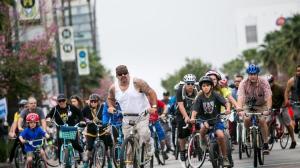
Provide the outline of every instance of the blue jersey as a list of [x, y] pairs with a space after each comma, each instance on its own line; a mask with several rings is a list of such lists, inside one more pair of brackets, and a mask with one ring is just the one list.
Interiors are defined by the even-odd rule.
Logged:
[[[46, 133], [43, 131], [41, 127], [37, 126], [37, 127], [33, 129], [29, 128], [24, 129], [20, 134], [23, 138], [24, 139], [29, 141], [43, 138], [43, 136], [44, 138]], [[31, 152], [35, 150], [35, 147], [31, 146], [30, 144], [26, 143], [25, 146], [25, 152], [28, 153], [26, 152]], [[41, 144], [42, 142], [40, 141], [38, 142], [34, 142], [33, 145], [36, 146]]]
[[107, 102], [105, 102], [103, 107], [102, 122], [105, 125], [109, 123], [113, 125], [121, 125], [122, 123], [123, 116], [121, 112], [121, 108], [119, 104], [120, 103], [116, 103], [116, 109], [117, 113], [116, 114], [112, 114], [108, 112], [108, 106]]
[[171, 115], [176, 115], [176, 111], [177, 105], [176, 100], [176, 96], [172, 96], [169, 101], [167, 107], [168, 105], [168, 113]]

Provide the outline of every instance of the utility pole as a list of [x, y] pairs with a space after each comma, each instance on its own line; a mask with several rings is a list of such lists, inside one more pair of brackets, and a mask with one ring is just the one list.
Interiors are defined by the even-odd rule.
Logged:
[[[57, 30], [55, 34], [56, 48], [56, 55], [57, 53], [56, 58], [56, 72], [58, 80], [59, 92], [60, 93], [64, 93], [64, 87], [62, 75], [62, 70], [61, 63], [62, 65], [60, 51], [60, 46], [58, 30]], [[52, 0], [52, 7], [54, 19], [55, 25], [56, 23], [57, 27], [59, 27], [56, 8], [56, 0]]]

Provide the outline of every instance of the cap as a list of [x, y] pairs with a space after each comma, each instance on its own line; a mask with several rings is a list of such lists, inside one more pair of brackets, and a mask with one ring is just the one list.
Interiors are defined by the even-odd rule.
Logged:
[[128, 70], [126, 66], [124, 65], [120, 65], [116, 67], [116, 75], [121, 74], [128, 74]]
[[65, 95], [64, 94], [60, 94], [57, 96], [57, 100], [61, 100], [66, 99]]

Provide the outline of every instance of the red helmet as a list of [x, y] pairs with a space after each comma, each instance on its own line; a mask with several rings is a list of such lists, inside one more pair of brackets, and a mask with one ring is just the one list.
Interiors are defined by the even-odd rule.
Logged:
[[222, 87], [227, 87], [227, 79], [223, 79], [219, 81], [219, 85]]
[[29, 113], [26, 118], [26, 122], [39, 122], [39, 118], [38, 114], [34, 113]]

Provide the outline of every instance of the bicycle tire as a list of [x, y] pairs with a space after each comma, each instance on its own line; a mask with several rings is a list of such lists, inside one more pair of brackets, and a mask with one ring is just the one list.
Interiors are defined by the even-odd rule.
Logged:
[[94, 149], [93, 156], [93, 163], [92, 168], [97, 168], [99, 167], [104, 168], [105, 164], [106, 157], [105, 156], [105, 150], [106, 152], [104, 143], [101, 139], [96, 145]]
[[119, 144], [114, 144], [113, 149], [113, 161], [116, 168], [119, 168], [120, 166], [120, 161], [121, 149], [121, 145]]
[[[121, 147], [120, 164], [120, 168], [126, 168], [126, 164], [128, 164], [128, 162], [132, 162], [132, 166], [130, 166], [128, 167], [138, 168], [136, 157], [136, 150], [134, 146], [134, 142], [133, 138], [129, 137], [125, 139]], [[127, 148], [130, 147], [132, 156], [131, 160], [127, 160]], [[128, 146], [129, 145], [131, 146]]]
[[230, 139], [229, 138], [230, 135], [229, 134], [225, 132], [224, 135], [225, 133], [225, 140], [227, 152], [227, 156], [229, 161], [231, 165], [227, 167], [234, 167], [234, 163], [232, 155], [232, 144]]
[[16, 168], [21, 168], [25, 167], [25, 156], [23, 152], [21, 144], [17, 144], [19, 145], [17, 146], [15, 152], [14, 150], [15, 154], [14, 157], [14, 161]]
[[157, 160], [158, 164], [165, 165], [165, 159], [163, 155], [164, 155], [164, 151], [160, 148], [159, 148], [160, 146], [158, 137], [155, 137], [154, 140], [155, 150], [154, 154]]
[[257, 130], [254, 126], [252, 129], [252, 144], [254, 156], [253, 159], [253, 166], [256, 168], [258, 164], [258, 153], [257, 149], [258, 151], [257, 140]]
[[[42, 159], [39, 159], [36, 164], [36, 166], [35, 164], [36, 168], [47, 168], [48, 163]], [[51, 166], [50, 164], [49, 166]]]
[[209, 157], [212, 164], [213, 168], [219, 168], [220, 166], [219, 159], [218, 155], [219, 157], [219, 151], [218, 147], [217, 142], [212, 142], [214, 143], [210, 143], [209, 146]]
[[178, 130], [176, 127], [175, 134], [175, 151], [174, 149], [175, 156], [175, 160], [178, 160], [180, 147], [179, 146], [178, 134]]
[[[249, 144], [247, 143], [242, 144], [244, 145], [244, 147], [247, 157], [250, 158], [252, 154], [252, 149], [250, 143]], [[247, 128], [245, 131], [246, 136], [245, 134], [246, 137], [250, 136], [250, 135], [249, 132], [248, 134], [249, 130], [247, 132]], [[247, 141], [248, 138], [246, 138], [245, 142], [246, 141]], [[250, 140], [250, 137], [249, 138]]]
[[[196, 135], [193, 135], [189, 142], [188, 149], [188, 159], [189, 165], [193, 168], [200, 168], [203, 164], [205, 160], [206, 156], [206, 149], [201, 149], [200, 144], [200, 139], [201, 139], [199, 134], [194, 134]], [[195, 158], [196, 159], [195, 164], [191, 159], [191, 158]]]
[[271, 151], [273, 147], [276, 140], [275, 139], [275, 130], [274, 126], [271, 126], [270, 129], [270, 134], [271, 134], [270, 138], [273, 138], [273, 142], [271, 143], [269, 147], [269, 151]]
[[242, 157], [243, 149], [244, 145], [243, 147], [242, 133], [242, 129], [243, 129], [241, 124], [238, 124], [238, 135], [239, 135], [238, 139], [239, 153], [239, 158], [241, 161]]
[[258, 146], [259, 144], [258, 151], [258, 160], [260, 165], [264, 165], [264, 158], [263, 147], [264, 143], [261, 132], [259, 130], [259, 134], [258, 135], [257, 133], [259, 142]]
[[[288, 131], [287, 133], [287, 128], [283, 125], [281, 125], [280, 129], [284, 131], [283, 132], [280, 138], [280, 145], [282, 149], [285, 149], [286, 148], [289, 141], [289, 137], [290, 138]], [[286, 139], [286, 142], [284, 142], [284, 139]]]

